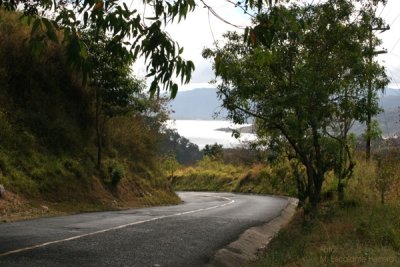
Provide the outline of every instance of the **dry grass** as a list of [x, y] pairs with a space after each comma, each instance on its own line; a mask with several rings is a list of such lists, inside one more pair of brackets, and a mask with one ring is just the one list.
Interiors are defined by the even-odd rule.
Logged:
[[211, 160], [206, 157], [195, 166], [183, 168], [177, 171], [175, 176], [172, 181], [175, 190], [200, 191], [214, 191], [237, 192], [285, 195], [295, 196], [295, 192], [296, 188], [293, 180], [289, 163], [285, 161], [272, 165], [268, 165], [256, 164], [251, 166], [226, 164], [216, 161]]
[[[272, 241], [262, 257], [251, 266], [352, 266], [400, 266], [400, 216], [399, 179], [393, 183], [388, 193], [385, 206], [380, 203], [380, 195], [375, 185], [378, 171], [377, 165], [373, 162], [368, 163], [359, 158], [354, 177], [347, 183], [346, 192], [346, 200], [340, 203], [335, 200], [321, 203], [318, 214], [308, 215], [299, 210], [297, 215], [290, 225], [281, 231], [276, 238]], [[325, 187], [329, 188], [332, 181], [328, 178]]]

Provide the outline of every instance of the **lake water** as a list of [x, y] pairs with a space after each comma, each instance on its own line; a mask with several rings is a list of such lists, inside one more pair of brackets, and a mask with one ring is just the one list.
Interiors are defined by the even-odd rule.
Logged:
[[176, 129], [179, 134], [184, 137], [188, 139], [193, 143], [197, 144], [201, 150], [204, 148], [206, 144], [212, 144], [216, 143], [221, 144], [226, 148], [238, 146], [241, 142], [246, 141], [251, 141], [255, 140], [255, 134], [241, 134], [240, 139], [233, 138], [231, 132], [219, 131], [216, 129], [225, 128], [236, 128], [241, 127], [247, 125], [234, 125], [231, 121], [211, 120], [170, 120], [166, 123], [168, 128]]

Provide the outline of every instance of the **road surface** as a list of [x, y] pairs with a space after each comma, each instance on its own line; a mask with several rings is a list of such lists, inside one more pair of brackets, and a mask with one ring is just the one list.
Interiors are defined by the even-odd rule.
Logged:
[[169, 266], [188, 266], [192, 267], [203, 266], [208, 263], [217, 250], [237, 239], [242, 232], [251, 227], [262, 224], [276, 217], [287, 204], [287, 200], [282, 198], [274, 197], [224, 193], [180, 192], [179, 195], [184, 202], [180, 205], [125, 210], [121, 211], [88, 213], [66, 216], [36, 219], [27, 221], [0, 224], [0, 266], [97, 266], [138, 266], [142, 267]]

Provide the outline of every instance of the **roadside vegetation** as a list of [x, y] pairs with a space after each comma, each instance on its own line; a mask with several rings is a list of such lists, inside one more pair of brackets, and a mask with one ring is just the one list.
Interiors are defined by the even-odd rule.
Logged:
[[[321, 203], [318, 213], [310, 213], [303, 209], [299, 210], [293, 221], [274, 238], [263, 253], [260, 259], [250, 266], [400, 266], [400, 187], [399, 166], [400, 160], [397, 153], [397, 157], [390, 160], [383, 165], [379, 165], [379, 160], [367, 163], [364, 158], [360, 158], [357, 162], [354, 175], [347, 185], [346, 195], [344, 201], [338, 201], [336, 196], [332, 195]], [[381, 195], [382, 183], [381, 179], [386, 179], [385, 200], [383, 205]]]
[[[373, 56], [381, 41], [372, 29], [385, 29], [385, 22], [376, 15], [377, 4], [385, 1], [359, 1], [333, 0], [301, 5], [292, 2], [286, 5], [276, 5], [258, 15], [253, 21], [253, 25], [242, 34], [233, 31], [225, 34], [224, 45], [217, 45], [203, 50], [203, 56], [212, 60], [216, 77], [221, 79], [217, 90], [230, 119], [239, 124], [250, 118], [254, 120], [259, 144], [268, 153], [261, 157], [260, 165], [248, 164], [223, 165], [223, 157], [219, 156], [217, 147], [206, 147], [204, 154], [210, 156], [193, 167], [178, 171], [172, 181], [176, 188], [190, 190], [216, 190], [296, 196], [299, 200], [299, 210], [295, 219], [271, 244], [257, 266], [398, 266], [400, 261], [398, 241], [400, 236], [399, 227], [400, 201], [399, 192], [399, 148], [393, 145], [397, 140], [381, 140], [374, 145], [373, 139], [379, 139], [380, 131], [373, 119], [380, 111], [377, 92], [384, 90], [389, 81], [384, 68]], [[357, 138], [351, 131], [351, 127], [357, 121], [366, 125], [364, 136]], [[362, 149], [357, 149], [360, 138], [362, 142]]]
[[[160, 144], [170, 137], [163, 130], [163, 123], [168, 116], [162, 101], [150, 101], [144, 93], [143, 82], [131, 75], [129, 67], [130, 59], [118, 60], [106, 57], [104, 50], [109, 41], [104, 35], [93, 36], [93, 32], [88, 32], [86, 38], [97, 38], [97, 42], [88, 43], [88, 57], [98, 60], [94, 65], [96, 77], [92, 76], [84, 83], [82, 74], [67, 62], [65, 46], [49, 43], [38, 51], [27, 42], [31, 29], [24, 20], [20, 19], [21, 14], [0, 10], [0, 182], [6, 191], [0, 202], [0, 220], [8, 220], [71, 212], [132, 207], [147, 205], [180, 203], [178, 198], [162, 174], [162, 169], [157, 160], [163, 156], [159, 151]], [[44, 23], [39, 26], [44, 31]], [[62, 32], [54, 32], [61, 37]]]
[[[399, 266], [400, 237], [399, 152], [391, 144], [371, 149], [370, 141], [380, 136], [372, 117], [379, 113], [378, 94], [389, 82], [384, 68], [374, 57], [381, 42], [373, 29], [384, 29], [385, 22], [376, 15], [376, 7], [385, 0], [368, 1], [332, 0], [300, 5], [283, 1], [243, 1], [237, 3], [237, 7], [254, 11], [256, 15], [244, 33], [227, 32], [223, 44], [203, 50], [203, 56], [212, 60], [218, 83], [217, 90], [230, 119], [237, 123], [243, 123], [249, 118], [253, 119], [259, 139], [260, 150], [225, 151], [217, 144], [206, 146], [202, 152], [172, 131], [165, 131], [161, 124], [168, 118], [162, 100], [154, 98], [164, 88], [174, 98], [179, 90], [173, 77], [181, 78], [182, 83], [188, 83], [195, 65], [180, 58], [183, 51], [163, 30], [168, 22], [184, 18], [197, 5], [193, 0], [161, 1], [146, 1], [154, 10], [154, 17], [146, 17], [119, 1], [79, 1], [68, 3], [38, 0], [21, 6], [21, 1], [1, 1], [0, 6], [0, 116], [0, 183], [7, 189], [0, 203], [1, 218], [7, 220], [20, 211], [25, 217], [69, 211], [94, 210], [180, 202], [169, 183], [179, 190], [208, 190], [296, 196], [301, 202], [295, 219], [270, 245], [265, 256], [255, 265], [298, 266]], [[131, 75], [130, 66], [140, 54], [146, 58], [148, 77], [154, 78], [146, 96], [144, 82]], [[349, 132], [355, 121], [364, 123], [367, 129], [363, 137], [366, 151], [357, 150], [356, 137]], [[46, 17], [46, 11], [54, 10], [54, 18]], [[16, 13], [18, 5], [24, 14]]]
[[171, 180], [173, 185], [176, 190], [193, 191], [216, 191], [235, 192], [265, 194], [286, 195], [296, 196], [296, 187], [295, 182], [292, 178], [292, 171], [289, 162], [285, 161], [270, 165], [259, 163], [252, 165], [226, 163], [216, 160], [211, 157], [206, 156], [195, 165], [177, 170]]
[[[250, 266], [400, 266], [400, 260], [400, 160], [399, 147], [396, 139], [390, 139], [373, 142], [378, 145], [373, 150], [373, 160], [366, 162], [364, 151], [359, 150], [355, 151], [355, 165], [353, 174], [346, 184], [344, 197], [340, 199], [337, 192], [338, 181], [333, 171], [328, 173], [321, 194], [321, 200], [316, 211], [310, 206], [301, 203], [293, 221], [276, 236], [264, 251], [260, 252], [260, 259]], [[177, 168], [171, 179], [173, 185], [176, 190], [198, 191], [218, 191], [280, 195], [297, 197], [298, 191], [295, 176], [301, 174], [301, 169], [296, 169], [295, 161], [288, 161], [285, 157], [280, 158], [272, 157], [271, 151], [265, 151], [263, 157], [271, 160], [259, 162], [260, 153], [252, 150], [247, 153], [253, 155], [240, 162], [230, 163], [226, 157], [216, 158], [209, 155], [205, 157], [195, 165]], [[236, 149], [243, 154], [244, 149]], [[229, 155], [233, 153], [230, 148]]]

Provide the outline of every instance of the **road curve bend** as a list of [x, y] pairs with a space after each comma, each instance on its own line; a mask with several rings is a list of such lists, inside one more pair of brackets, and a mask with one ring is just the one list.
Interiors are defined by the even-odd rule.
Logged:
[[208, 264], [217, 250], [236, 240], [246, 229], [263, 224], [279, 216], [288, 203], [286, 199], [278, 197], [225, 193], [193, 192], [178, 192], [183, 201], [182, 205], [156, 207], [107, 212], [84, 213], [75, 215], [36, 219], [27, 221], [0, 224], [0, 266], [133, 266], [143, 267], [170, 266], [187, 266], [194, 267]]

